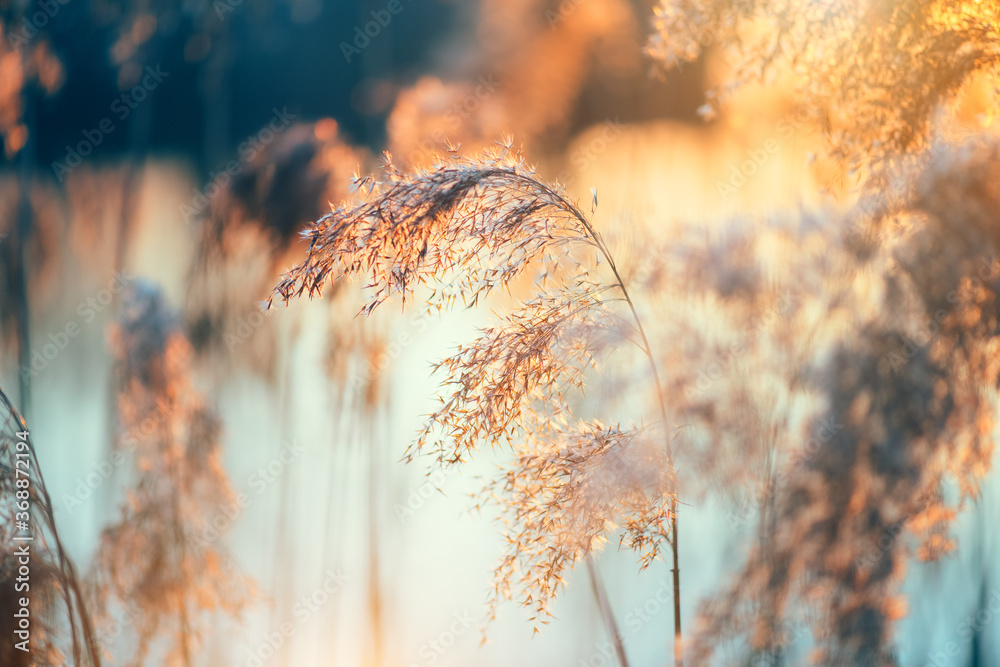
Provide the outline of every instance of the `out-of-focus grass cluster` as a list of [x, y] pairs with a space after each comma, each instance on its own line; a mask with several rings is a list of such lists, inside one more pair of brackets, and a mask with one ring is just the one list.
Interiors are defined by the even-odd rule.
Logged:
[[[0, 320], [5, 364], [25, 405], [50, 362], [32, 332], [75, 310], [57, 286], [123, 269], [138, 273], [121, 302], [101, 309], [111, 367], [109, 455], [128, 463], [114, 480], [120, 500], [80, 576], [58, 541], [51, 500], [39, 495], [34, 511], [47, 533], [35, 605], [45, 661], [94, 665], [110, 657], [191, 666], [219, 610], [238, 618], [256, 603], [257, 586], [230, 555], [225, 538], [203, 539], [218, 508], [234, 503], [215, 394], [242, 371], [261, 377], [279, 396], [267, 410], [287, 427], [291, 358], [317, 328], [326, 342], [321, 373], [335, 418], [334, 465], [356, 455], [366, 464], [364, 519], [366, 663], [387, 664], [392, 655], [379, 494], [389, 492], [396, 458], [461, 472], [485, 456], [497, 467], [471, 505], [498, 518], [503, 546], [485, 613], [492, 619], [508, 598], [527, 606], [534, 631], [553, 619], [553, 605], [582, 561], [620, 663], [628, 652], [594, 564], [609, 545], [633, 552], [640, 572], [666, 561], [673, 573], [673, 620], [663, 620], [663, 662], [716, 665], [733, 645], [737, 661], [793, 662], [808, 643], [818, 664], [898, 665], [895, 629], [909, 608], [901, 591], [908, 565], [962, 549], [950, 530], [962, 510], [978, 499], [992, 462], [1000, 325], [1000, 145], [994, 131], [998, 19], [995, 3], [894, 2], [707, 3], [664, 0], [649, 18], [619, 0], [571, 3], [482, 1], [468, 32], [441, 48], [470, 56], [461, 67], [400, 82], [367, 82], [371, 103], [384, 102], [387, 156], [378, 162], [332, 119], [297, 121], [238, 164], [237, 174], [190, 191], [179, 168], [147, 159], [139, 140], [122, 166], [79, 166], [58, 186], [30, 163], [31, 101], [57, 91], [64, 75], [45, 37], [0, 52], [0, 134], [19, 168], [0, 179], [5, 228]], [[379, 431], [389, 412], [391, 364], [413, 349], [390, 338], [392, 305], [425, 314], [490, 306], [497, 320], [434, 367], [441, 398], [409, 446], [386, 448]], [[650, 64], [669, 69], [692, 62], [704, 67], [710, 82], [703, 128], [609, 120], [575, 136], [574, 117], [589, 89], [617, 100]], [[731, 575], [682, 619], [681, 595], [693, 567], [680, 571], [680, 559], [707, 546], [683, 540], [685, 508], [721, 498], [747, 507], [747, 549]], [[112, 13], [122, 32], [113, 52], [124, 86], [167, 41], [156, 31], [170, 7]], [[210, 56], [230, 28], [207, 11], [191, 11], [190, 58], [223, 67]], [[314, 505], [325, 557], [346, 506], [330, 487]], [[127, 642], [106, 646], [93, 630], [121, 608], [139, 608]], [[327, 320], [273, 307], [301, 297], [323, 300]], [[1, 581], [11, 581], [11, 522], [4, 514]], [[789, 643], [787, 623], [806, 620], [812, 641]], [[12, 466], [4, 463], [0, 500], [14, 493]], [[273, 561], [292, 560], [288, 540], [278, 539]], [[3, 636], [0, 655], [20, 657]], [[103, 347], [103, 330], [82, 337]], [[7, 9], [5, 28], [24, 17]], [[6, 583], [0, 607], [13, 608]], [[279, 481], [284, 503], [292, 482]]]

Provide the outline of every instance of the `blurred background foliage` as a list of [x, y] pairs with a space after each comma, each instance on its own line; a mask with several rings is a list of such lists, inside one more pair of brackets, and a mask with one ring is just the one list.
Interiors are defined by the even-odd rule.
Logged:
[[[850, 358], [885, 358], [898, 331], [913, 331], [928, 295], [962, 287], [971, 247], [993, 243], [986, 232], [966, 244], [942, 214], [958, 202], [990, 212], [990, 180], [951, 182], [965, 168], [990, 175], [995, 154], [944, 150], [939, 144], [988, 143], [993, 134], [995, 3], [935, 14], [937, 2], [769, 3], [601, 0], [416, 0], [347, 2], [314, 0], [0, 1], [0, 385], [27, 418], [51, 502], [39, 506], [63, 534], [32, 604], [46, 604], [45, 657], [83, 663], [85, 646], [117, 664], [602, 665], [615, 661], [605, 614], [615, 614], [632, 665], [664, 664], [670, 640], [669, 565], [659, 560], [639, 575], [634, 554], [606, 547], [590, 580], [572, 571], [543, 633], [532, 639], [530, 610], [506, 609], [480, 634], [496, 563], [507, 545], [492, 526], [492, 509], [469, 513], [470, 502], [505, 459], [490, 451], [451, 476], [419, 458], [409, 467], [398, 461], [434, 404], [428, 366], [490, 320], [488, 312], [396, 312], [358, 319], [357, 286], [335, 281], [320, 300], [260, 311], [280, 275], [306, 253], [297, 233], [353, 192], [351, 176], [378, 170], [383, 150], [404, 170], [427, 168], [450, 145], [469, 155], [509, 133], [542, 179], [561, 182], [586, 211], [599, 196], [595, 221], [642, 302], [688, 439], [682, 453], [684, 614], [729, 664], [803, 664], [814, 649], [804, 613], [779, 621], [780, 595], [760, 583], [789, 562], [817, 568], [792, 534], [770, 532], [764, 517], [786, 517], [789, 526], [865, 504], [773, 505], [779, 457], [802, 445], [828, 379], [832, 404], [857, 411], [852, 433], [879, 432], [845, 396], [858, 380]], [[997, 592], [997, 485], [978, 437], [958, 448], [959, 485], [920, 505], [926, 562], [903, 571], [894, 543], [864, 556], [908, 598], [878, 597], [876, 620], [834, 628], [848, 641], [875, 628], [873, 645], [896, 647], [878, 657], [908, 665], [1000, 662], [1000, 605]], [[648, 414], [629, 381], [611, 379], [583, 403], [635, 422]], [[52, 612], [53, 590], [90, 603], [92, 631]], [[956, 383], [977, 429], [990, 430], [988, 393]], [[890, 177], [901, 153], [936, 159], [922, 180]], [[845, 81], [861, 91], [883, 58], [905, 85], [874, 76], [871, 95], [836, 97]], [[809, 473], [830, 482], [848, 465], [834, 457]], [[878, 526], [844, 528], [860, 550]], [[851, 597], [840, 608], [853, 623], [864, 604]], [[934, 268], [940, 247], [962, 259]], [[896, 251], [910, 262], [896, 278]], [[904, 506], [910, 492], [885, 496]]]

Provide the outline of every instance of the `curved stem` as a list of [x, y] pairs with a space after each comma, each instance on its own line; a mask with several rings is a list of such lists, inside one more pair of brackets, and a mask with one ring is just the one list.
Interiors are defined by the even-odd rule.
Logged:
[[642, 341], [642, 348], [646, 355], [656, 386], [663, 425], [665, 446], [669, 475], [673, 484], [673, 492], [670, 497], [671, 538], [669, 542], [672, 554], [672, 576], [674, 607], [674, 644], [673, 648], [675, 667], [683, 667], [682, 631], [681, 626], [679, 555], [677, 524], [677, 484], [667, 420], [666, 402], [654, 357], [639, 315], [610, 253], [599, 236], [590, 224], [575, 209], [574, 212], [592, 235], [611, 269], [634, 318], [638, 332]]
[[642, 343], [640, 347], [645, 354], [656, 386], [664, 432], [665, 449], [669, 473], [673, 486], [673, 492], [670, 498], [670, 545], [672, 553], [672, 577], [674, 604], [674, 644], [673, 649], [675, 667], [683, 667], [682, 631], [681, 626], [679, 555], [677, 524], [677, 484], [667, 419], [666, 401], [653, 353], [640, 317], [611, 254], [600, 235], [581, 211], [557, 192], [547, 186], [521, 174], [514, 174], [517, 178], [529, 182], [546, 194], [578, 220], [612, 270], [616, 283], [629, 307]]

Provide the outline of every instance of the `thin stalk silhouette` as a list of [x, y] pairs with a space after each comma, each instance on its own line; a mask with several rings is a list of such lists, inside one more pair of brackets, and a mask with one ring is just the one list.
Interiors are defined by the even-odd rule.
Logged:
[[589, 554], [584, 558], [595, 599], [600, 610], [602, 619], [611, 638], [619, 663], [621, 667], [629, 667], [629, 663], [627, 658], [618, 626], [608, 600], [605, 588], [591, 556]]

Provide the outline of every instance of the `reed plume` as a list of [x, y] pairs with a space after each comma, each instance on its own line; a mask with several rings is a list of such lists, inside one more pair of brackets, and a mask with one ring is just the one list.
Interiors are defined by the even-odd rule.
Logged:
[[[0, 393], [0, 569], [0, 612], [9, 623], [0, 639], [0, 662], [11, 667], [38, 665], [50, 666], [71, 664], [83, 666], [100, 667], [101, 657], [91, 615], [74, 565], [65, 552], [56, 526], [51, 499], [45, 484], [28, 425], [1, 390]], [[21, 647], [16, 646], [24, 638], [16, 636], [17, 623], [15, 613], [20, 613], [24, 597], [29, 600], [30, 639]], [[29, 554], [26, 562], [20, 551], [26, 548]]]
[[731, 0], [661, 0], [655, 12], [647, 53], [668, 67], [695, 60], [709, 47], [720, 49], [735, 69], [722, 86], [709, 94], [708, 103], [716, 108], [731, 90], [748, 82], [784, 78], [791, 82], [800, 105], [814, 114], [830, 139], [833, 155], [853, 167], [860, 166], [884, 177], [896, 161], [921, 154], [929, 145], [941, 105], [953, 101], [960, 89], [980, 75], [995, 87], [1000, 64], [1000, 47], [996, 38], [1000, 8], [994, 3], [953, 3], [942, 0], [830, 2], [742, 2]]
[[279, 262], [296, 250], [291, 243], [300, 230], [323, 211], [327, 202], [348, 196], [351, 172], [366, 161], [366, 152], [347, 144], [335, 120], [327, 119], [311, 124], [295, 124], [282, 131], [271, 142], [247, 154], [232, 177], [225, 172], [203, 188], [204, 200], [190, 202], [201, 205], [183, 209], [198, 232], [197, 248], [188, 277], [185, 318], [190, 324], [190, 341], [201, 359], [209, 358], [213, 367], [229, 368], [240, 362], [275, 377], [275, 335], [271, 328], [254, 321], [253, 336], [241, 335], [239, 323], [259, 318], [257, 296], [273, 282]]
[[[641, 554], [643, 566], [655, 559], [666, 540], [676, 553], [676, 492], [665, 414], [654, 358], [639, 316], [604, 240], [581, 210], [557, 188], [541, 181], [508, 139], [475, 157], [460, 157], [454, 150], [431, 167], [404, 174], [387, 159], [383, 178], [358, 178], [357, 186], [368, 198], [363, 204], [342, 204], [302, 234], [310, 241], [306, 259], [286, 273], [271, 298], [317, 297], [329, 281], [345, 277], [364, 277], [370, 290], [362, 312], [368, 315], [393, 296], [412, 303], [419, 287], [425, 308], [441, 310], [460, 302], [470, 308], [500, 289], [513, 293], [527, 273], [538, 270], [532, 293], [508, 314], [500, 326], [482, 331], [479, 338], [437, 366], [447, 372], [441, 403], [404, 457], [408, 460], [428, 450], [441, 466], [459, 465], [485, 444], [507, 446], [515, 460], [487, 491], [504, 506], [510, 552], [498, 568], [494, 602], [512, 596], [510, 583], [519, 572], [523, 603], [534, 608], [536, 625], [545, 621], [564, 574], [599, 547], [620, 523], [627, 529], [622, 539]], [[625, 341], [633, 341], [649, 363], [645, 377], [661, 413], [666, 446], [651, 446], [647, 426], [610, 426], [577, 417], [572, 404], [603, 359]], [[614, 280], [601, 280], [599, 263], [605, 263]], [[680, 591], [675, 557], [675, 596]]]
[[223, 546], [203, 536], [216, 529], [211, 522], [234, 498], [221, 462], [220, 423], [190, 379], [191, 347], [178, 327], [178, 315], [167, 307], [162, 293], [150, 283], [138, 282], [127, 295], [119, 324], [112, 334], [119, 378], [118, 410], [120, 434], [119, 447], [135, 449], [135, 475], [117, 521], [103, 531], [93, 576], [95, 599], [107, 614], [113, 603], [132, 605], [141, 611], [134, 624], [139, 639], [133, 662], [143, 664], [153, 648], [164, 647], [163, 664], [192, 664], [193, 650], [201, 633], [201, 613], [219, 609], [236, 615], [253, 587], [233, 566]]
[[[936, 559], [957, 547], [948, 529], [967, 500], [978, 498], [980, 484], [992, 463], [996, 389], [1000, 384], [1000, 368], [995, 360], [1000, 327], [999, 196], [1000, 149], [995, 141], [981, 140], [942, 155], [921, 174], [906, 180], [889, 200], [905, 202], [876, 214], [865, 204], [827, 222], [828, 247], [854, 262], [852, 273], [831, 274], [825, 293], [857, 314], [857, 320], [793, 368], [799, 390], [815, 399], [806, 419], [795, 420], [791, 404], [777, 410], [780, 438], [798, 443], [785, 451], [770, 511], [774, 529], [755, 546], [731, 588], [703, 605], [691, 656], [698, 663], [711, 663], [720, 641], [744, 635], [752, 651], [772, 660], [788, 648], [785, 619], [809, 617], [818, 649], [813, 659], [822, 664], [894, 665], [899, 661], [891, 640], [893, 624], [907, 612], [900, 586], [909, 559]], [[873, 224], [868, 234], [858, 234], [860, 220]], [[721, 415], [725, 400], [713, 412]]]

